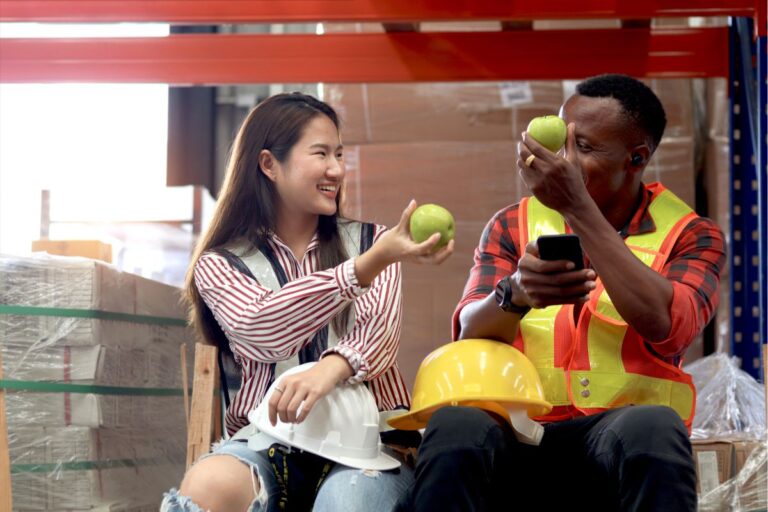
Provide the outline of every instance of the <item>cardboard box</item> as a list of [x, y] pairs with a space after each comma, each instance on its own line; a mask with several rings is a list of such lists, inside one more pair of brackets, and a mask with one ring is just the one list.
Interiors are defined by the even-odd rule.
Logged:
[[664, 134], [664, 138], [693, 137], [696, 132], [695, 127], [696, 121], [694, 111], [694, 88], [691, 79], [645, 79], [644, 82], [655, 92], [662, 104], [666, 114], [667, 122]]
[[643, 181], [647, 183], [659, 181], [684, 201], [691, 207], [695, 209], [695, 189], [696, 177], [694, 167], [695, 144], [693, 137], [665, 137], [652, 157], [644, 172]]
[[342, 119], [342, 139], [347, 144], [429, 141], [472, 141], [517, 140], [532, 117], [557, 113], [563, 100], [560, 81], [519, 81], [509, 82], [416, 83], [410, 84], [326, 84], [324, 99], [336, 108]]
[[[162, 464], [133, 467], [114, 467], [106, 469], [88, 470], [54, 471], [52, 479], [49, 473], [17, 473], [12, 475], [14, 510], [25, 511], [62, 511], [85, 510], [92, 511], [95, 506], [110, 511], [123, 509], [132, 511], [139, 510], [158, 510], [163, 493], [172, 487], [177, 486], [183, 475], [183, 465]], [[113, 509], [112, 504], [120, 506]]]
[[[538, 81], [389, 84], [327, 84], [324, 98], [336, 109], [342, 119], [342, 140], [350, 144], [426, 141], [479, 141], [517, 139], [532, 117], [558, 113], [561, 105], [572, 92], [575, 81]], [[686, 79], [650, 79], [645, 82], [652, 88], [662, 102], [667, 116], [666, 137], [693, 137], [695, 125], [692, 82]]]
[[[34, 350], [38, 350], [46, 347], [83, 346], [101, 345], [110, 346], [119, 346], [125, 349], [141, 347], [153, 342], [164, 342], [176, 344], [190, 343], [195, 339], [191, 329], [183, 326], [167, 325], [158, 325], [115, 320], [102, 320], [98, 319], [24, 315], [4, 315], [0, 320], [0, 337], [13, 345], [30, 347], [36, 343]], [[39, 344], [40, 339], [46, 339], [45, 347]]]
[[173, 429], [186, 423], [182, 396], [162, 396], [100, 395], [85, 393], [38, 393], [8, 392], [6, 398], [9, 430], [22, 429], [32, 426], [61, 427], [65, 426], [102, 427], [117, 428], [147, 426], [159, 429]]
[[760, 444], [766, 441], [754, 440], [733, 441], [734, 449], [734, 470], [733, 474], [736, 475], [741, 471], [750, 455]]
[[164, 388], [178, 388], [181, 384], [181, 374], [179, 364], [179, 345], [168, 340], [157, 343], [147, 343], [140, 347], [120, 347], [100, 345], [80, 346], [62, 346], [33, 349], [23, 344], [9, 343], [2, 344], [3, 368], [5, 378], [16, 380], [25, 380], [63, 382], [115, 386]]
[[707, 132], [710, 137], [721, 137], [728, 138], [730, 128], [730, 109], [728, 83], [726, 78], [709, 78], [706, 83], [706, 106]]
[[182, 301], [182, 289], [157, 281], [139, 276], [134, 276], [136, 293], [135, 301], [135, 313], [138, 315], [145, 315], [186, 320], [187, 315], [186, 307]]
[[37, 240], [32, 242], [32, 252], [46, 252], [50, 254], [64, 256], [78, 256], [103, 261], [107, 263], [112, 263], [112, 246], [97, 240]]
[[135, 276], [122, 272], [111, 266], [99, 261], [55, 256], [38, 255], [33, 257], [0, 256], [0, 303], [6, 305], [36, 306], [50, 308], [66, 308], [108, 311], [133, 314], [135, 310]]
[[727, 441], [693, 440], [692, 444], [697, 477], [697, 494], [702, 495], [708, 493], [716, 487], [732, 477], [734, 466], [734, 448], [733, 443]]
[[[396, 224], [411, 198], [415, 198], [420, 204], [437, 203], [451, 211], [457, 223], [478, 222], [485, 223], [501, 208], [518, 201], [525, 189], [519, 177], [516, 164], [517, 156], [516, 144], [511, 141], [467, 142], [442, 142], [371, 144], [349, 147], [345, 152], [347, 172], [346, 178], [345, 201], [342, 210], [346, 215], [391, 226]], [[477, 241], [478, 233], [472, 237]]]

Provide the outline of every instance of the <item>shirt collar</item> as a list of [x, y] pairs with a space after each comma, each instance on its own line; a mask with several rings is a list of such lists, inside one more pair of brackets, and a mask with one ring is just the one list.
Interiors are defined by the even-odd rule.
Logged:
[[627, 224], [618, 233], [624, 238], [629, 236], [642, 234], [652, 232], [656, 230], [655, 224], [649, 210], [653, 193], [644, 183], [642, 186], [641, 198], [637, 208]]
[[[273, 243], [286, 249], [290, 251], [290, 249], [285, 242], [283, 242], [277, 234], [270, 230], [268, 234], [270, 239]], [[308, 245], [306, 249], [306, 253], [316, 249], [319, 245], [319, 239], [317, 231], [313, 236]]]

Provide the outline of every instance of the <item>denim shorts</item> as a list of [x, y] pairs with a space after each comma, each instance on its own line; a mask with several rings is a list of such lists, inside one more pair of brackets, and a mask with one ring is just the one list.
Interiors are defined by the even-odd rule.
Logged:
[[[406, 492], [413, 482], [413, 470], [404, 463], [398, 469], [387, 471], [363, 470], [336, 464], [324, 480], [317, 494], [312, 511], [339, 512], [391, 512], [402, 494]], [[214, 455], [231, 455], [252, 468], [260, 484], [260, 492], [250, 507], [249, 512], [279, 512], [278, 501], [280, 494], [279, 485], [271, 467], [266, 450], [256, 451], [249, 449], [246, 440], [226, 440], [219, 443], [212, 452], [204, 456], [199, 460]], [[204, 512], [190, 498], [180, 495], [177, 489], [172, 489], [164, 495], [161, 512]], [[385, 445], [381, 447], [386, 453], [403, 462], [402, 456]]]

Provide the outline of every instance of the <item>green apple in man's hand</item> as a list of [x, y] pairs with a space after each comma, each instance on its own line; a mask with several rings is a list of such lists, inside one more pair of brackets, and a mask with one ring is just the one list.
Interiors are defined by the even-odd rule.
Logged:
[[543, 146], [553, 152], [557, 152], [565, 143], [567, 135], [567, 127], [563, 119], [555, 115], [547, 115], [533, 118], [530, 122], [527, 128], [527, 132], [538, 142]]
[[444, 247], [448, 242], [454, 238], [455, 232], [455, 222], [451, 213], [443, 207], [435, 204], [425, 204], [416, 208], [411, 215], [410, 220], [410, 231], [412, 239], [416, 242], [420, 243], [426, 240], [435, 233], [439, 232], [441, 236], [436, 248]]

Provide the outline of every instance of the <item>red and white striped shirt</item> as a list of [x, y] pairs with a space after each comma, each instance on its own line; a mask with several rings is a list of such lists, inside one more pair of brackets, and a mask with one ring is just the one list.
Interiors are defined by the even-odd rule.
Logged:
[[[248, 423], [247, 414], [262, 401], [270, 383], [271, 364], [293, 357], [324, 326], [350, 302], [354, 302], [355, 322], [351, 329], [323, 354], [337, 353], [345, 357], [355, 372], [348, 382], [367, 381], [381, 411], [410, 406], [410, 397], [396, 361], [399, 346], [402, 318], [401, 276], [399, 263], [388, 266], [366, 289], [358, 286], [353, 257], [334, 268], [319, 271], [318, 241], [315, 235], [300, 263], [290, 249], [274, 234], [267, 240], [289, 280], [279, 291], [272, 291], [235, 269], [223, 256], [211, 251], [202, 254], [194, 268], [195, 282], [200, 294], [224, 332], [242, 368], [242, 385], [226, 413], [226, 429], [231, 435]], [[377, 224], [374, 236], [374, 243], [387, 229]]]

